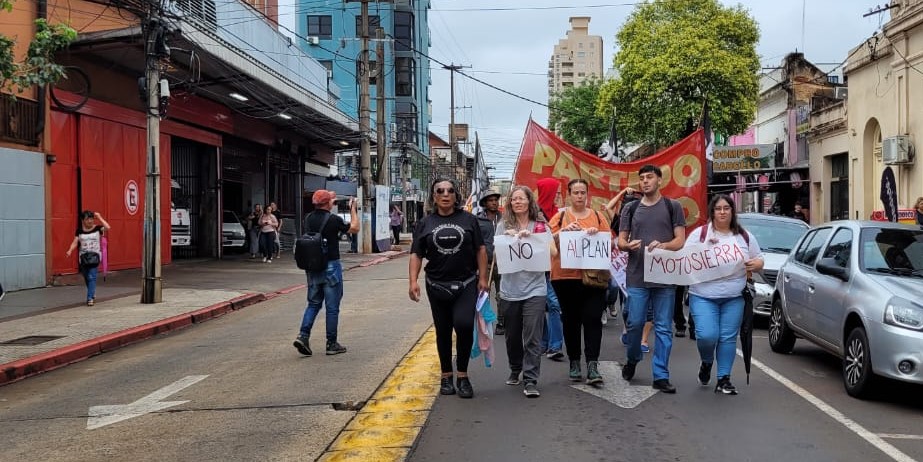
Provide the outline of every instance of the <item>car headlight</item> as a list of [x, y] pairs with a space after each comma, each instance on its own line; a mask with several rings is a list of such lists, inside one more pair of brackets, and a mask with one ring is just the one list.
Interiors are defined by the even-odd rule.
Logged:
[[884, 315], [884, 323], [899, 327], [915, 330], [923, 330], [923, 309], [909, 301], [899, 297], [893, 297], [887, 304]]

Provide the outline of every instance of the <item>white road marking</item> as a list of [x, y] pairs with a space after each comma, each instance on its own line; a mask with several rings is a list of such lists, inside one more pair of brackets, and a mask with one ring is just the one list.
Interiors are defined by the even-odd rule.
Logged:
[[599, 361], [599, 371], [604, 379], [604, 384], [598, 387], [582, 384], [571, 385], [572, 387], [603, 399], [628, 410], [635, 407], [658, 392], [648, 385], [640, 386], [633, 386], [621, 377], [621, 365], [614, 361]]
[[87, 429], [91, 430], [160, 410], [186, 403], [189, 401], [160, 401], [208, 377], [208, 375], [196, 375], [194, 376], [187, 376], [144, 397], [132, 403], [123, 405], [109, 405], [93, 406], [89, 408]]
[[[751, 364], [756, 367], [813, 405], [821, 411], [859, 436], [897, 462], [917, 462], [917, 461], [882, 439], [882, 435], [874, 434], [809, 392], [756, 359], [752, 359]], [[742, 351], [738, 349], [738, 355], [742, 356]]]
[[877, 435], [882, 438], [897, 439], [922, 440], [923, 440], [923, 435], [898, 434], [881, 433]]

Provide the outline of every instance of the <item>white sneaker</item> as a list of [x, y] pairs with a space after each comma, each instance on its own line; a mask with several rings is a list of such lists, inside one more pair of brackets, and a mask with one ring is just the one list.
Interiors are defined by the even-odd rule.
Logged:
[[268, 260], [265, 256], [262, 261], [264, 262], [262, 263], [266, 263]]
[[601, 321], [603, 325], [606, 325], [608, 321], [608, 317], [609, 317], [607, 310], [604, 309], [602, 314]]

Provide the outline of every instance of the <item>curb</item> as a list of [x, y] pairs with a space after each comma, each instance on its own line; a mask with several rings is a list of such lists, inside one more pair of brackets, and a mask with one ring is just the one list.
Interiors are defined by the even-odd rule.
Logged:
[[[263, 301], [269, 298], [268, 294], [256, 293], [241, 296], [190, 312], [108, 334], [51, 351], [5, 364], [0, 372], [0, 387], [32, 376], [84, 360], [96, 355], [147, 339], [154, 336], [184, 328]], [[297, 288], [281, 289], [287, 291], [297, 290]]]
[[[121, 347], [147, 339], [154, 336], [177, 330], [218, 317], [233, 311], [303, 289], [306, 284], [299, 284], [271, 292], [247, 294], [190, 312], [159, 320], [67, 346], [54, 350], [0, 365], [0, 387], [45, 372], [60, 368]], [[346, 271], [360, 267], [368, 267], [407, 254], [405, 251], [396, 254], [361, 263], [345, 269]]]

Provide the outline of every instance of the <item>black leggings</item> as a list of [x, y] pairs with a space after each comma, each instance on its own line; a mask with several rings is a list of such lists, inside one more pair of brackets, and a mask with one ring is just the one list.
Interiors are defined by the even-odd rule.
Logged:
[[427, 283], [427, 294], [430, 301], [431, 310], [436, 334], [436, 342], [442, 373], [453, 373], [452, 360], [452, 341], [453, 327], [456, 338], [456, 364], [458, 372], [466, 374], [474, 339], [474, 329], [477, 295], [477, 282], [473, 280], [453, 302], [440, 302], [435, 300]]
[[578, 279], [552, 280], [552, 285], [558, 297], [561, 308], [565, 346], [570, 361], [579, 361], [581, 357], [581, 332], [582, 330], [586, 361], [598, 361], [601, 349], [602, 329], [601, 315], [605, 307], [606, 289], [587, 287]]

